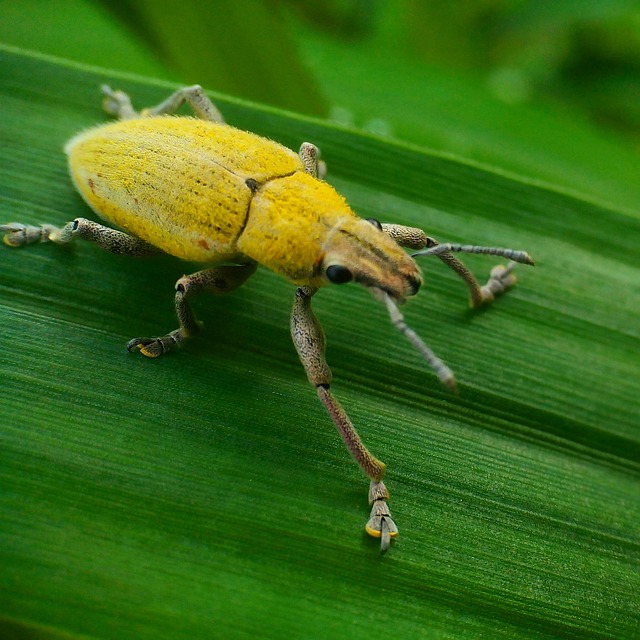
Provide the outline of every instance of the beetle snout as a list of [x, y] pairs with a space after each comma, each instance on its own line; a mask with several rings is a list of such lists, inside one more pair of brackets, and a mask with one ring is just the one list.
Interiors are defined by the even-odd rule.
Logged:
[[397, 304], [402, 305], [407, 299], [416, 295], [421, 287], [422, 279], [420, 272], [400, 273], [395, 273], [393, 276], [387, 272], [384, 278], [374, 284], [373, 287], [381, 289], [390, 295]]

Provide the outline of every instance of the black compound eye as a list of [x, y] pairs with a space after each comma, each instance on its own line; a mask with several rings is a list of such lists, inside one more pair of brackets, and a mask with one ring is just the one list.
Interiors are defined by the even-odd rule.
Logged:
[[377, 219], [373, 218], [369, 218], [365, 220], [370, 223], [379, 230], [382, 231], [382, 224]]
[[333, 283], [338, 284], [343, 284], [348, 282], [352, 280], [353, 276], [350, 270], [344, 266], [338, 265], [330, 265], [325, 272], [327, 279]]

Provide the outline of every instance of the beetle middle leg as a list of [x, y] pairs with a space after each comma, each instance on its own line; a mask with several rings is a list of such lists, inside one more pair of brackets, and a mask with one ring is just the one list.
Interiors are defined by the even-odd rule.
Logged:
[[[433, 238], [428, 236], [421, 229], [395, 224], [382, 224], [382, 230], [402, 246], [418, 250], [413, 256], [423, 256], [434, 255], [451, 268], [460, 276], [470, 290], [470, 306], [474, 308], [493, 301], [497, 295], [511, 288], [516, 282], [516, 277], [512, 272], [516, 263], [534, 265], [533, 260], [526, 252], [503, 248], [445, 243], [441, 244]], [[493, 255], [509, 258], [509, 263], [505, 265], [497, 265], [491, 270], [489, 278], [485, 285], [481, 286], [472, 273], [452, 252], [462, 252]]]
[[320, 150], [314, 144], [307, 142], [303, 142], [299, 150], [299, 156], [303, 163], [305, 168], [305, 172], [316, 178], [322, 179], [326, 176], [327, 170], [326, 163], [320, 159]]
[[316, 388], [319, 398], [333, 421], [348, 449], [366, 475], [370, 478], [369, 501], [372, 506], [370, 517], [365, 528], [370, 535], [381, 538], [381, 551], [385, 551], [389, 548], [391, 538], [397, 535], [398, 529], [391, 517], [387, 503], [389, 496], [388, 490], [382, 480], [386, 466], [368, 451], [341, 405], [334, 397], [330, 390], [332, 375], [324, 355], [325, 347], [325, 339], [324, 332], [311, 307], [311, 299], [318, 289], [308, 287], [301, 287], [297, 289], [291, 316], [291, 332], [293, 341], [309, 380]]
[[195, 85], [177, 90], [164, 101], [155, 107], [147, 108], [138, 113], [133, 108], [129, 96], [121, 91], [114, 91], [108, 85], [103, 85], [101, 89], [104, 95], [103, 107], [106, 112], [120, 119], [129, 119], [139, 117], [151, 117], [166, 114], [173, 114], [185, 103], [192, 109], [196, 117], [218, 123], [224, 123], [223, 116], [207, 96], [200, 85]]
[[205, 290], [217, 294], [227, 293], [244, 283], [256, 271], [256, 264], [251, 264], [229, 266], [227, 265], [210, 268], [180, 278], [175, 284], [175, 306], [179, 327], [165, 335], [149, 338], [143, 337], [131, 339], [127, 345], [129, 351], [136, 348], [145, 356], [155, 358], [180, 345], [189, 338], [200, 332], [200, 324], [194, 314], [188, 301], [190, 297]]

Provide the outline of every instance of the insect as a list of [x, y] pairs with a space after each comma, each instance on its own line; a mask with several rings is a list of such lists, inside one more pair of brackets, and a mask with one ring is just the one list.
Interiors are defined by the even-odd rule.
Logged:
[[[423, 280], [414, 257], [435, 255], [461, 277], [470, 290], [471, 307], [488, 303], [515, 283], [514, 263], [534, 264], [527, 252], [501, 248], [439, 243], [417, 228], [362, 219], [351, 210], [344, 198], [323, 180], [325, 169], [316, 146], [305, 141], [297, 153], [265, 138], [229, 126], [199, 85], [178, 90], [158, 106], [136, 113], [127, 94], [103, 86], [105, 111], [118, 119], [75, 135], [66, 145], [71, 177], [82, 197], [99, 216], [119, 230], [80, 217], [60, 227], [49, 224], [35, 226], [13, 223], [0, 226], [6, 244], [13, 247], [45, 242], [64, 244], [81, 237], [113, 253], [138, 256], [164, 252], [185, 260], [209, 264], [206, 269], [179, 278], [175, 286], [175, 305], [179, 327], [161, 336], [133, 338], [126, 346], [149, 357], [159, 357], [198, 333], [200, 327], [188, 300], [201, 291], [225, 293], [243, 284], [261, 264], [297, 285], [291, 316], [291, 335], [306, 374], [353, 457], [369, 479], [370, 517], [365, 528], [369, 534], [380, 539], [381, 551], [386, 551], [398, 531], [388, 508], [389, 493], [383, 481], [385, 465], [368, 451], [331, 389], [332, 374], [325, 359], [325, 334], [311, 307], [312, 297], [324, 286], [354, 281], [364, 286], [386, 307], [392, 323], [424, 357], [444, 384], [455, 390], [454, 374], [405, 322], [398, 306], [417, 293]], [[490, 254], [510, 259], [507, 265], [494, 266], [487, 284], [480, 286], [470, 271], [454, 256], [455, 252]], [[191, 107], [196, 117], [172, 116], [184, 102]]]

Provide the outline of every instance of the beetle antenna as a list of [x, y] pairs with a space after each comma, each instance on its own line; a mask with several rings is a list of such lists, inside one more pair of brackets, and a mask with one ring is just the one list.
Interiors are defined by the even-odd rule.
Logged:
[[373, 291], [375, 295], [385, 303], [391, 322], [422, 355], [434, 371], [442, 383], [454, 392], [458, 391], [454, 375], [450, 368], [429, 348], [413, 329], [410, 328], [406, 323], [403, 316], [395, 302], [387, 292], [378, 288], [374, 288]]
[[470, 245], [465, 245], [450, 243], [442, 243], [444, 244], [435, 243], [417, 252], [411, 254], [412, 258], [423, 256], [440, 255], [452, 252], [460, 252], [491, 255], [507, 258], [516, 262], [530, 265], [534, 265], [534, 262], [527, 252], [504, 248], [496, 247], [489, 247]]

